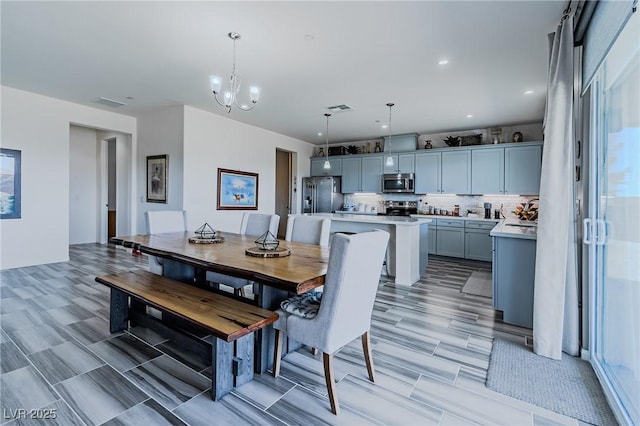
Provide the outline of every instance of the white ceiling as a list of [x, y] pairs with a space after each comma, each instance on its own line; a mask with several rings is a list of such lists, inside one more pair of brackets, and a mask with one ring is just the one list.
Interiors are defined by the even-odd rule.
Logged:
[[[1, 1], [1, 79], [3, 85], [133, 116], [172, 105], [188, 105], [313, 143], [323, 143], [326, 107], [347, 103], [354, 111], [333, 114], [330, 120], [330, 143], [377, 138], [388, 134], [380, 125], [388, 121], [387, 102], [393, 102], [392, 133], [430, 133], [542, 121], [544, 108], [547, 55], [547, 34], [555, 30], [567, 2], [551, 1], [295, 2], [246, 1], [224, 2], [17, 2]], [[226, 33], [237, 30], [243, 37], [237, 44], [237, 66], [246, 87], [250, 82], [262, 88], [261, 100], [252, 112], [233, 111], [229, 114], [213, 101], [207, 76], [214, 73], [227, 78], [231, 71], [233, 44]], [[100, 96], [128, 104], [116, 109], [94, 103]], [[437, 65], [441, 57], [450, 60], [447, 66]]]

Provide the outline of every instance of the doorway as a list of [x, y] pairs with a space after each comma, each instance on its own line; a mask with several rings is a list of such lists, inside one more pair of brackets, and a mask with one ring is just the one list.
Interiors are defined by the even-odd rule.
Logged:
[[280, 219], [277, 238], [281, 239], [285, 238], [287, 221], [288, 215], [293, 212], [291, 207], [294, 201], [293, 196], [293, 184], [294, 180], [292, 167], [294, 154], [292, 152], [276, 149], [276, 162], [275, 185], [275, 213], [279, 215]]

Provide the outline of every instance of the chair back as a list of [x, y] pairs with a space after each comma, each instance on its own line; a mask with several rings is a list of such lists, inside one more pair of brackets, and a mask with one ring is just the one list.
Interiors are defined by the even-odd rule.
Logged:
[[[382, 229], [350, 235], [335, 234], [332, 241], [322, 300], [317, 315], [313, 320], [313, 330], [307, 329], [307, 333], [314, 335], [314, 342], [304, 343], [311, 344], [328, 353], [333, 353], [370, 329], [371, 317], [380, 277], [380, 266], [383, 262], [390, 234]], [[288, 323], [287, 328], [296, 326]], [[294, 322], [303, 323], [296, 318]]]
[[173, 232], [183, 232], [187, 230], [187, 222], [186, 211], [182, 210], [183, 211], [149, 211], [145, 212], [146, 228], [148, 234], [153, 234]]
[[328, 248], [329, 242], [331, 223], [331, 218], [318, 216], [294, 215], [290, 215], [288, 219], [285, 241], [289, 241], [320, 245]]
[[241, 224], [240, 234], [255, 236], [259, 236], [268, 231], [277, 237], [278, 228], [280, 219], [280, 215], [274, 214], [248, 213], [244, 213]]

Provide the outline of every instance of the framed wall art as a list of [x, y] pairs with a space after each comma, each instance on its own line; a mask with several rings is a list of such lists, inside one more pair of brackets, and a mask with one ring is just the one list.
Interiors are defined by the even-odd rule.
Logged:
[[17, 219], [21, 218], [21, 151], [17, 150], [0, 148], [0, 219]]
[[147, 156], [147, 202], [162, 203], [167, 203], [167, 190], [168, 168], [168, 156], [166, 155]]
[[218, 182], [217, 205], [217, 210], [257, 210], [258, 206], [258, 174], [249, 172], [238, 171], [218, 168]]

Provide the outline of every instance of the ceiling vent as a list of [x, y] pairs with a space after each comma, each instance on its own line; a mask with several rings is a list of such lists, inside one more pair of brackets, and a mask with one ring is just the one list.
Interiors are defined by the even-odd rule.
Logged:
[[328, 107], [328, 110], [334, 113], [344, 112], [348, 111], [352, 111], [352, 108], [349, 106], [345, 104], [340, 104], [342, 105], [339, 105]]
[[115, 108], [127, 105], [128, 104], [124, 103], [106, 98], [102, 97], [101, 97], [94, 102], [96, 103], [114, 108]]

